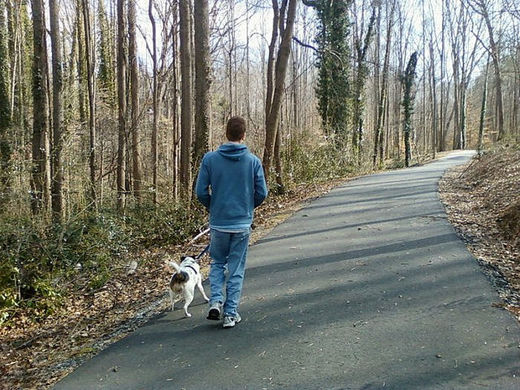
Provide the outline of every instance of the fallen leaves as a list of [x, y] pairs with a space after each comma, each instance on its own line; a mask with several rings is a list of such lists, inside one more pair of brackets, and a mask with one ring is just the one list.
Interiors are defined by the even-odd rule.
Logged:
[[[0, 373], [2, 378], [0, 389], [48, 389], [61, 378], [65, 376], [85, 360], [121, 338], [154, 315], [166, 310], [169, 306], [166, 296], [166, 288], [171, 272], [163, 263], [165, 250], [174, 258], [180, 258], [180, 254], [193, 254], [205, 247], [206, 243], [202, 239], [196, 243], [202, 246], [185, 244], [152, 250], [145, 250], [129, 255], [112, 278], [102, 287], [93, 293], [82, 290], [69, 291], [61, 311], [37, 323], [31, 320], [30, 313], [19, 313], [11, 326], [0, 327]], [[253, 243], [304, 206], [306, 201], [322, 195], [346, 179], [339, 179], [325, 184], [306, 184], [292, 190], [285, 195], [269, 198], [256, 212], [255, 227], [250, 241]], [[208, 271], [208, 255], [201, 260], [201, 270], [204, 276]]]
[[520, 169], [520, 151], [510, 150], [499, 150], [492, 153], [488, 153], [464, 166], [459, 166], [447, 172], [439, 184], [440, 196], [445, 206], [450, 221], [475, 257], [491, 277], [501, 297], [504, 301], [504, 306], [520, 320]]

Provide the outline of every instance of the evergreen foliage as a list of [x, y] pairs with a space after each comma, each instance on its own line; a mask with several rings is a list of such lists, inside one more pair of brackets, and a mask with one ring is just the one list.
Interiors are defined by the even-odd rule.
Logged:
[[360, 36], [355, 39], [356, 64], [354, 85], [353, 89], [354, 93], [353, 98], [353, 116], [352, 120], [353, 124], [352, 145], [353, 153], [358, 159], [358, 165], [361, 165], [362, 159], [362, 146], [364, 135], [364, 122], [365, 100], [364, 94], [365, 84], [369, 71], [366, 61], [366, 57], [372, 36], [374, 32], [374, 26], [376, 18], [376, 9], [374, 6], [370, 19], [365, 37]]
[[99, 0], [98, 7], [98, 14], [99, 34], [98, 47], [99, 67], [98, 76], [99, 87], [102, 92], [102, 96], [107, 103], [111, 106], [115, 106], [116, 97], [115, 68], [115, 61], [113, 56], [114, 48], [113, 35], [111, 31], [109, 20], [106, 12], [103, 0]]
[[318, 47], [316, 62], [318, 70], [318, 80], [316, 88], [316, 92], [318, 99], [318, 110], [322, 119], [322, 125], [326, 135], [330, 136], [336, 141], [336, 145], [342, 145], [347, 141], [350, 90], [349, 79], [350, 65], [350, 51], [348, 43], [350, 21], [348, 15], [348, 10], [353, 1], [343, 0], [333, 2], [320, 0], [313, 2], [306, 2], [307, 5], [311, 5], [316, 9], [318, 17], [318, 34], [316, 40]]
[[411, 56], [402, 79], [403, 89], [403, 99], [402, 103], [404, 111], [403, 127], [405, 146], [405, 166], [408, 167], [411, 160], [411, 151], [410, 138], [412, 130], [412, 122], [411, 118], [413, 113], [413, 108], [415, 96], [413, 88], [416, 72], [417, 59], [418, 53], [414, 52]]

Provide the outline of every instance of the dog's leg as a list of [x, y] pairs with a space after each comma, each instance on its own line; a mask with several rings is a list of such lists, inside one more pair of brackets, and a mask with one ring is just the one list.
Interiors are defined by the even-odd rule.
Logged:
[[208, 301], [209, 303], [209, 299], [205, 293], [205, 292], [202, 285], [202, 280], [200, 276], [200, 274], [197, 282], [197, 286], [199, 290], [203, 296], [207, 303]]
[[193, 301], [194, 295], [192, 292], [187, 291], [186, 290], [185, 295], [184, 311], [186, 317], [190, 317], [192, 316], [188, 311], [188, 307], [191, 303]]
[[174, 303], [175, 305], [174, 298], [174, 294], [172, 290], [171, 289], [167, 290], [169, 291], [171, 306], [171, 310], [174, 311]]

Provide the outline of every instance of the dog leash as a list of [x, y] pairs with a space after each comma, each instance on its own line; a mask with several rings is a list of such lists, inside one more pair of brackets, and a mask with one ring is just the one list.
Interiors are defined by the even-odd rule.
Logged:
[[[189, 242], [188, 245], [190, 245], [192, 244], [201, 237], [208, 233], [210, 230], [210, 228], [206, 228], [205, 230], [200, 233]], [[194, 259], [197, 263], [208, 251], [210, 246], [209, 243], [203, 250], [203, 251], [196, 256], [195, 255]]]
[[205, 230], [201, 232], [197, 235], [191, 240], [190, 241], [187, 245], [188, 246], [190, 246], [191, 245], [201, 237], [208, 233], [210, 230], [210, 228], [206, 228]]
[[201, 257], [203, 257], [205, 253], [207, 253], [210, 247], [210, 244], [208, 244], [201, 253], [199, 253], [195, 258], [194, 256], [194, 260], [198, 262], [199, 261]]

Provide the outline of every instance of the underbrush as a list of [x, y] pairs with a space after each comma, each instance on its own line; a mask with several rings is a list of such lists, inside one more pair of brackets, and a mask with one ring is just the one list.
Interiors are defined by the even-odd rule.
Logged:
[[337, 147], [330, 142], [325, 142], [317, 143], [313, 136], [307, 133], [303, 133], [300, 139], [293, 140], [282, 157], [284, 161], [284, 181], [289, 188], [293, 185], [297, 186], [302, 184], [317, 183], [348, 176], [354, 172], [361, 171], [353, 162], [350, 154], [343, 149]]
[[[124, 216], [112, 209], [101, 210], [96, 213], [79, 212], [60, 226], [52, 225], [44, 218], [28, 215], [23, 218], [0, 214], [0, 325], [11, 322], [20, 313], [32, 320], [38, 321], [60, 310], [66, 298], [75, 293], [90, 294], [100, 290], [128, 266], [132, 255], [144, 249], [160, 248], [180, 244], [193, 236], [206, 220], [206, 214], [201, 205], [194, 204], [189, 207], [172, 202], [159, 205], [147, 203], [138, 207], [126, 209]], [[284, 164], [283, 181], [287, 190], [303, 185], [316, 184], [350, 176], [363, 171], [349, 159], [349, 154], [328, 142], [319, 143], [310, 134], [304, 134], [291, 142], [283, 156]], [[268, 204], [277, 203], [276, 192], [272, 186]], [[274, 177], [270, 182], [275, 183]]]
[[178, 205], [167, 204], [159, 206], [147, 205], [128, 210], [124, 216], [118, 214], [113, 210], [105, 210], [95, 214], [83, 214], [69, 220], [60, 226], [50, 225], [43, 219], [27, 217], [23, 218], [11, 218], [5, 215], [0, 218], [0, 325], [7, 322], [22, 310], [32, 319], [36, 321], [59, 310], [63, 302], [63, 297], [72, 291], [80, 289], [85, 292], [93, 291], [102, 288], [118, 269], [124, 268], [128, 262], [127, 255], [138, 248], [146, 248], [176, 244], [190, 237], [204, 221], [204, 212], [199, 208], [189, 208]]

